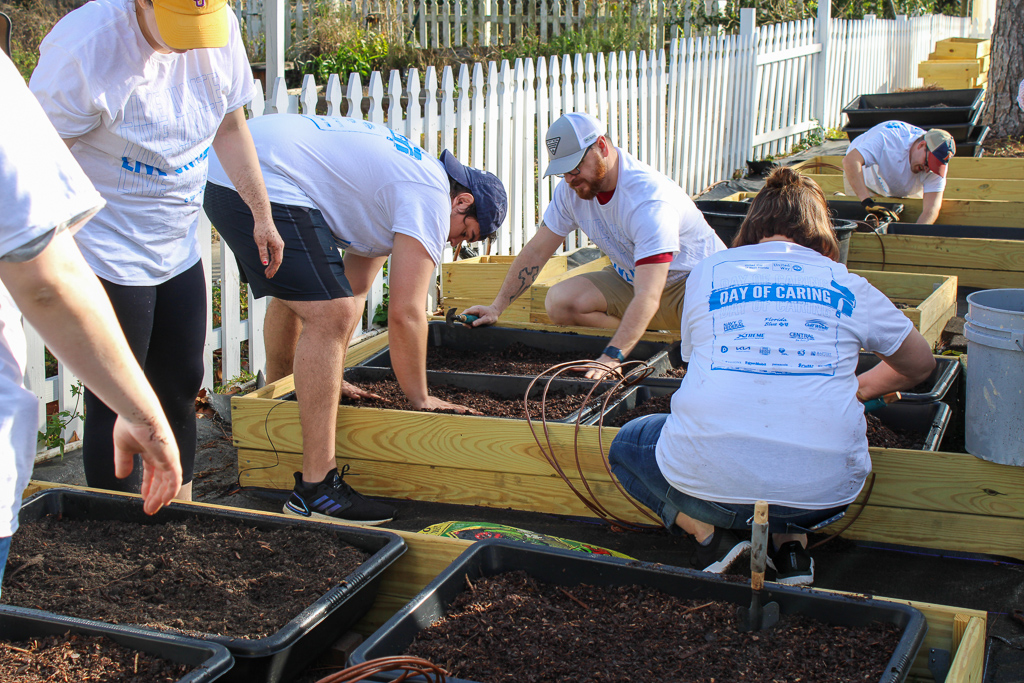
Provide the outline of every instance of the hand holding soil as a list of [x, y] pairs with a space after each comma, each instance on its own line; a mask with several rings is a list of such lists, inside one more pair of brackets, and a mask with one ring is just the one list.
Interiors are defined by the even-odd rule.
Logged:
[[378, 395], [363, 389], [355, 385], [343, 380], [342, 383], [342, 397], [350, 399], [373, 399], [388, 402], [388, 400]]

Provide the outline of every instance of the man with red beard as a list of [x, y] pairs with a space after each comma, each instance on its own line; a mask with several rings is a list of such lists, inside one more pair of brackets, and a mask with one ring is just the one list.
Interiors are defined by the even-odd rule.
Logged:
[[545, 298], [546, 311], [555, 324], [597, 327], [617, 330], [597, 362], [603, 365], [589, 371], [586, 378], [596, 378], [622, 364], [647, 329], [680, 330], [686, 277], [698, 261], [725, 248], [688, 195], [672, 180], [616, 146], [608, 138], [604, 124], [590, 114], [573, 112], [563, 115], [547, 130], [546, 139], [550, 162], [544, 174], [562, 177], [534, 237], [526, 244], [513, 263], [499, 293], [490, 306], [470, 306], [464, 313], [480, 316], [473, 326], [493, 324], [507, 307], [533, 284], [541, 268], [572, 230], [581, 229], [610, 259], [612, 264], [602, 270], [572, 277], [552, 287]]

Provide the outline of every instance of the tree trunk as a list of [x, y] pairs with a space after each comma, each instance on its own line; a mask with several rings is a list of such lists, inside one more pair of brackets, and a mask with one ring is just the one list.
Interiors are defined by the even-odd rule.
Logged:
[[1024, 23], [1024, 0], [998, 0], [991, 44], [991, 62], [986, 95], [987, 103], [983, 121], [992, 127], [989, 134], [992, 138], [1009, 135], [1024, 136], [1024, 115], [1016, 101], [1021, 81], [1024, 77], [1024, 40], [1020, 37]]

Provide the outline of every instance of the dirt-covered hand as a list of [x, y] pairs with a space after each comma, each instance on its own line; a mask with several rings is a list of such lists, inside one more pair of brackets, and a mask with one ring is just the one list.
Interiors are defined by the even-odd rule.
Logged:
[[375, 399], [390, 402], [389, 399], [384, 398], [379, 395], [361, 388], [348, 382], [343, 380], [341, 390], [342, 388], [342, 397], [352, 399]]
[[182, 484], [182, 473], [178, 448], [165, 419], [136, 423], [119, 416], [114, 424], [113, 435], [115, 474], [118, 478], [127, 477], [132, 471], [134, 454], [139, 454], [143, 462], [142, 494], [146, 514], [154, 514], [176, 496]]
[[423, 410], [433, 411], [440, 410], [452, 410], [461, 414], [482, 415], [482, 413], [471, 408], [457, 404], [448, 402], [433, 396], [427, 396]]
[[585, 379], [604, 380], [602, 379], [616, 380], [621, 378], [621, 373], [618, 369], [622, 364], [616, 359], [611, 358], [606, 355], [602, 355], [595, 361], [588, 364], [589, 369], [585, 375]]
[[284, 242], [272, 220], [268, 220], [255, 223], [253, 237], [259, 251], [261, 262], [265, 267], [265, 276], [272, 279], [283, 261], [283, 252]]

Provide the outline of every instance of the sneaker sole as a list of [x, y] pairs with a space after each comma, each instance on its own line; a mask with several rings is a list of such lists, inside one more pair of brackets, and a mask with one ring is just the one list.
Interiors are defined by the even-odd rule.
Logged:
[[[813, 584], [814, 576], [814, 561], [811, 557], [811, 561], [809, 574], [801, 574], [785, 577], [778, 577], [772, 582], [784, 585], [795, 586], [807, 586]], [[774, 570], [777, 570], [770, 558], [767, 565]]]
[[326, 515], [312, 511], [309, 516], [298, 513], [286, 504], [282, 510], [286, 515], [298, 517], [304, 519], [315, 519], [328, 521], [341, 522], [352, 524], [371, 526], [375, 526], [392, 521], [393, 517], [377, 520], [352, 520], [341, 517]]
[[703, 569], [704, 572], [719, 574], [723, 573], [729, 569], [742, 554], [750, 549], [751, 545], [749, 541], [742, 541], [732, 548], [726, 556]]

